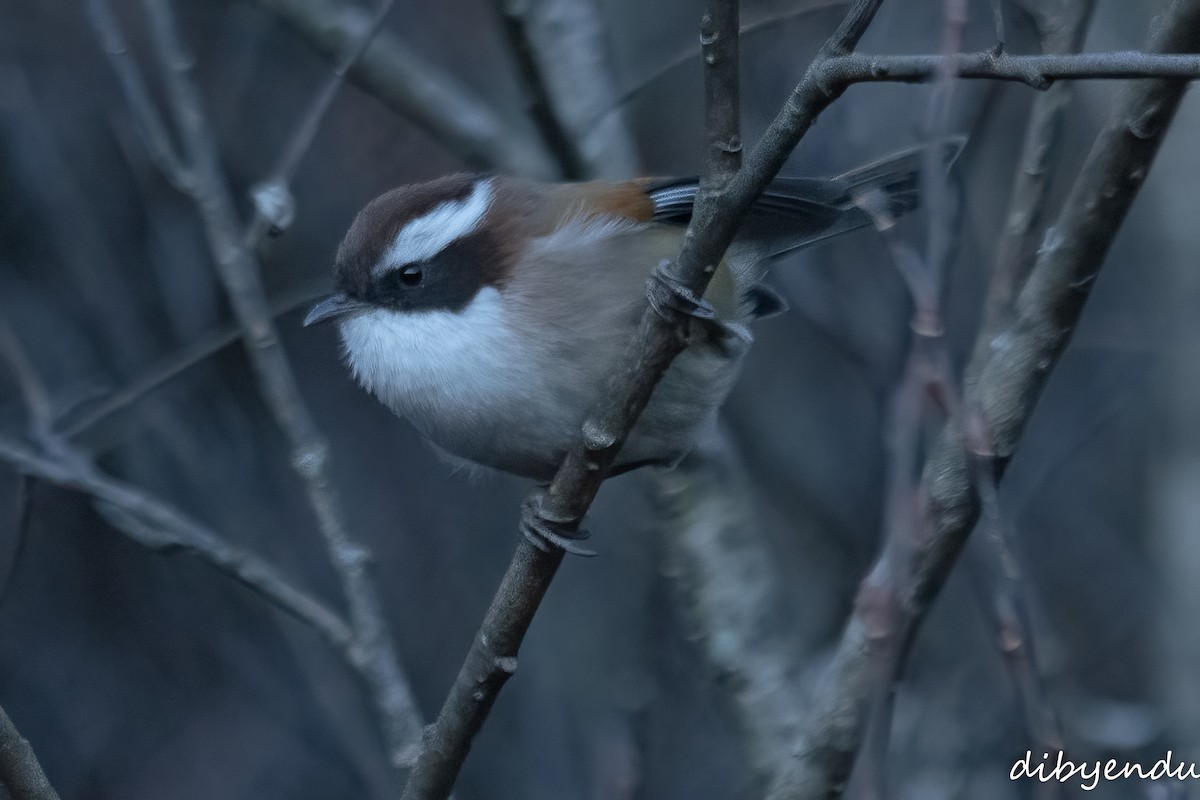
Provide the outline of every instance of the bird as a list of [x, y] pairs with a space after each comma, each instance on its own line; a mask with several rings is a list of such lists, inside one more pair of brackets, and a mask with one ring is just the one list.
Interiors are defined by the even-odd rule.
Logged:
[[[493, 174], [462, 173], [396, 188], [373, 199], [357, 214], [336, 253], [332, 294], [313, 305], [303, 325], [332, 321], [339, 329], [346, 363], [358, 384], [407, 421], [453, 462], [484, 466], [547, 483], [552, 478], [636, 330], [647, 303], [647, 285], [679, 253], [700, 186], [695, 178], [549, 183]], [[828, 178], [777, 177], [753, 204], [692, 319], [687, 346], [668, 369], [616, 457], [609, 476], [646, 465], [674, 465], [715, 422], [717, 412], [736, 381], [739, 366], [753, 340], [749, 324], [787, 309], [783, 301], [763, 281], [772, 263], [783, 254], [872, 224], [861, 200], [870, 195], [884, 214], [896, 217], [915, 209], [924, 148], [916, 147]], [[955, 160], [963, 141], [953, 138], [934, 144], [946, 166]]]

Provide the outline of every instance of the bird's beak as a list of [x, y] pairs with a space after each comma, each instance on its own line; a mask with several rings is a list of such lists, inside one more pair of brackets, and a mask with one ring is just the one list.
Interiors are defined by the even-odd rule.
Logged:
[[352, 299], [341, 293], [337, 293], [322, 299], [311, 308], [303, 321], [305, 327], [340, 317], [353, 312], [365, 309], [367, 305], [360, 301]]

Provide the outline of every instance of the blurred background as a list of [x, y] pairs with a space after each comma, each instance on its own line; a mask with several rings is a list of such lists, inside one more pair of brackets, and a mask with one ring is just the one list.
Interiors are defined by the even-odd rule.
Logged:
[[[699, 3], [693, 0], [532, 2], [535, 55], [550, 98], [563, 104], [567, 144], [545, 135], [522, 55], [495, 2], [397, 0], [374, 43], [412, 86], [375, 84], [360, 75], [340, 91], [294, 177], [295, 222], [255, 250], [287, 354], [331, 452], [331, 470], [352, 537], [366, 545], [400, 660], [425, 719], [435, 716], [508, 562], [527, 482], [495, 474], [457, 474], [346, 374], [333, 329], [300, 327], [304, 305], [327, 289], [335, 248], [358, 208], [387, 188], [469, 168], [543, 177], [696, 174], [702, 165]], [[192, 200], [166, 181], [150, 157], [81, 2], [0, 0], [0, 314], [47, 389], [56, 430], [102, 469], [175, 504], [336, 609], [345, 603], [279, 427], [261, 399]], [[1004, 480], [1000, 501], [1024, 575], [1045, 702], [1073, 759], [1200, 759], [1200, 575], [1196, 309], [1200, 244], [1200, 104], [1186, 100], [1098, 281], [1077, 334], [1051, 379]], [[0, 464], [0, 701], [34, 747], [63, 798], [381, 798], [399, 795], [369, 696], [343, 657], [309, 629], [199, 558], [138, 545], [97, 512], [89, 496]], [[682, 570], [657, 477], [644, 470], [606, 483], [589, 519], [598, 559], [568, 558], [531, 628], [519, 665], [466, 763], [455, 796], [470, 798], [755, 798], [763, 791], [722, 678], [679, 586]], [[762, 590], [762, 617], [804, 667], [779, 699], [802, 699], [838, 637], [877, 549], [883, 524], [884, 415], [909, 347], [909, 299], [878, 236], [863, 231], [790, 256], [770, 279], [793, 308], [756, 328], [757, 343], [724, 416], [737, 515], [754, 534], [761, 571], [746, 574], [746, 592]], [[921, 630], [899, 694], [888, 768], [896, 798], [1084, 797], [1075, 780], [1053, 794], [1008, 772], [1036, 739], [1019, 683], [997, 640], [977, 571], [991, 562], [974, 541]], [[174, 5], [242, 219], [253, 213], [247, 190], [267, 175], [329, 71], [337, 26], [362, 31], [371, 9], [349, 0], [211, 0]], [[957, 169], [964, 205], [946, 306], [948, 344], [960, 369], [968, 356], [1034, 93], [1025, 86], [973, 82], [955, 88], [951, 128], [971, 135]], [[831, 0], [745, 0], [742, 85], [745, 140], [762, 132], [848, 4]], [[784, 173], [830, 175], [922, 140], [928, 86], [856, 86], [822, 115]], [[1052, 176], [1053, 214], [1113, 101], [1116, 83], [1088, 82], [1073, 94]], [[870, 52], [937, 52], [942, 2], [887, 2], [861, 45]], [[1085, 42], [1089, 51], [1140, 47], [1155, 3], [1099, 0]], [[121, 0], [113, 5], [156, 103], [165, 99], [141, 5]], [[7, 364], [0, 367], [0, 436], [30, 441], [30, 411]], [[1038, 28], [1024, 4], [1002, 3], [1010, 51], [1039, 52]], [[995, 44], [991, 2], [972, 0], [965, 49]], [[1098, 798], [1149, 797], [1150, 785], [1123, 781], [1086, 794]], [[919, 214], [902, 221], [903, 236], [920, 246], [925, 225]]]

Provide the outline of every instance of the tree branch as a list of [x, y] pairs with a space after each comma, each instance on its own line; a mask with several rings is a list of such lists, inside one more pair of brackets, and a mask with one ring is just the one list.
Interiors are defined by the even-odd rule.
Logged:
[[1200, 78], [1200, 56], [1159, 54], [1131, 51], [1060, 55], [1031, 55], [1017, 56], [987, 51], [981, 53], [944, 55], [893, 55], [849, 54], [828, 60], [824, 65], [823, 81], [830, 87], [845, 88], [855, 83], [874, 82], [920, 83], [935, 80], [940, 70], [947, 67], [956, 78], [983, 79], [1020, 82], [1040, 90], [1048, 89], [1058, 80], [1075, 79]]
[[[1021, 709], [1032, 744], [1048, 752], [1064, 748], [1063, 733], [1043, 682], [1032, 622], [1031, 604], [1020, 558], [1013, 544], [1012, 526], [1000, 506], [995, 465], [985, 459], [973, 459], [976, 468], [974, 477], [981, 499], [983, 516], [976, 537], [988, 552], [979, 554], [969, 565], [980, 574], [975, 582], [982, 608], [1021, 702]], [[1034, 265], [1035, 236], [1044, 223], [1052, 169], [1061, 148], [1063, 119], [1074, 94], [1074, 84], [1061, 81], [1034, 99], [1017, 171], [1013, 181], [1005, 223], [995, 249], [995, 257], [971, 365], [981, 368], [986, 362], [991, 338], [1015, 317], [1015, 300]], [[1047, 54], [1076, 52], [1082, 47], [1095, 4], [1094, 0], [1062, 0], [1038, 5], [1032, 12], [1043, 50]], [[1040, 785], [1038, 797], [1059, 797], [1063, 793], [1060, 786]], [[965, 380], [968, 386], [978, 380], [978, 374], [968, 373]]]
[[59, 796], [49, 782], [29, 742], [23, 738], [4, 709], [0, 707], [0, 780], [11, 794], [14, 800], [59, 800]]
[[[501, 688], [516, 668], [516, 656], [527, 629], [564, 555], [559, 548], [545, 552], [522, 539], [439, 716], [426, 732], [418, 761], [405, 789], [404, 800], [446, 797], [474, 740]], [[579, 527], [626, 435], [647, 403], [655, 385], [686, 344], [687, 318], [646, 309], [621, 369], [611, 377], [549, 488], [527, 504], [526, 522], [569, 534]], [[792, 148], [839, 92], [830, 92], [818, 79], [822, 60], [855, 47], [883, 0], [857, 0], [746, 163], [725, 186], [714, 192], [712, 176], [706, 177], [706, 190], [700, 194], [680, 257], [668, 268], [671, 278], [700, 298], [750, 204], [779, 170]], [[715, 56], [710, 64], [706, 45], [706, 80], [722, 80], [728, 69]], [[731, 142], [735, 129], [710, 131], [709, 142]], [[736, 37], [737, 26], [717, 36]]]
[[609, 66], [604, 31], [594, 0], [494, 0], [522, 78], [531, 95], [530, 112], [548, 149], [555, 154], [564, 177], [573, 180], [593, 178], [626, 179], [638, 173], [638, 154]]
[[[1039, 229], [1045, 215], [1051, 166], [1060, 149], [1062, 122], [1074, 93], [1073, 83], [1060, 81], [1034, 100], [1020, 159], [1020, 167], [1014, 177], [1005, 225], [995, 249], [996, 255], [983, 312], [982, 331], [997, 331], [1011, 319], [1013, 302], [1033, 266], [1034, 232]], [[1044, 52], [1051, 55], [1072, 53], [1082, 46], [1095, 4], [1094, 0], [1060, 0], [1056, 14], [1044, 7], [1036, 18]], [[986, 337], [979, 337], [976, 347], [987, 347]], [[985, 359], [980, 355], [975, 362], [982, 364]]]
[[356, 37], [348, 41], [335, 66], [311, 100], [308, 108], [294, 128], [291, 137], [283, 149], [276, 164], [267, 177], [253, 186], [250, 193], [254, 204], [255, 214], [246, 231], [244, 238], [247, 247], [256, 247], [265, 233], [277, 234], [289, 227], [294, 218], [294, 202], [290, 186], [296, 170], [315, 137], [324, 118], [343, 83], [346, 74], [359, 60], [378, 32], [396, 0], [380, 0], [369, 25]]
[[[193, 179], [187, 188], [201, 216], [217, 270], [239, 323], [246, 333], [245, 345], [264, 398], [290, 443], [293, 468], [300, 478], [346, 596], [353, 635], [355, 661], [373, 697], [392, 762], [399, 767], [411, 760], [422, 724], [406, 678], [401, 672], [376, 590], [366, 571], [367, 551], [347, 535], [335, 491], [328, 474], [329, 447], [303, 401], [277, 333], [256, 264], [237, 219], [230, 191], [220, 165], [215, 136], [210, 129], [199, 94], [189, 75], [192, 62], [179, 39], [168, 0], [144, 0], [154, 48], [163, 72], [169, 106], [181, 137], [183, 154]], [[105, 0], [93, 0], [93, 14], [117, 25]]]
[[712, 441], [702, 442], [671, 470], [656, 470], [653, 476], [657, 518], [667, 550], [666, 559], [687, 621], [699, 635], [695, 637], [730, 706], [739, 729], [739, 740], [752, 768], [767, 782], [788, 763], [806, 711], [807, 693], [799, 689], [806, 675], [806, 657], [812, 654], [797, 637], [790, 620], [780, 620], [778, 610], [785, 601], [777, 563], [761, 531], [756, 528], [754, 493], [726, 435], [722, 432]]
[[10, 367], [28, 408], [32, 433], [43, 453], [38, 452], [12, 437], [0, 436], [0, 459], [9, 463], [20, 473], [88, 493], [93, 497], [99, 511], [137, 542], [153, 549], [189, 552], [219, 569], [313, 628], [335, 647], [351, 655], [352, 635], [349, 627], [334, 611], [287, 583], [270, 563], [236, 547], [211, 530], [173, 506], [132, 485], [105, 475], [82, 453], [49, 428], [50, 410], [49, 394], [4, 318], [0, 318], [0, 356]]
[[[462, 156], [469, 166], [479, 169], [499, 169], [512, 174], [548, 179], [555, 176], [555, 166], [540, 144], [519, 133], [498, 116], [487, 104], [451, 76], [411, 51], [397, 37], [383, 33], [375, 37], [349, 74], [347, 78], [404, 117], [428, 132], [434, 139]], [[328, 58], [335, 59], [344, 51], [346, 42], [351, 41], [369, 24], [369, 16], [352, 4], [338, 0], [256, 0], [259, 4], [285, 21]]]
[[170, 552], [183, 551], [200, 558], [259, 594], [276, 606], [317, 631], [327, 642], [350, 657], [351, 664], [356, 664], [352, 632], [340, 615], [316, 599], [290, 585], [270, 563], [231, 544], [218, 534], [173, 506], [134, 486], [100, 472], [78, 451], [68, 448], [69, 461], [41, 454], [12, 438], [0, 435], [0, 458], [23, 474], [35, 476], [43, 480], [90, 494], [103, 515], [137, 542], [152, 549]]
[[[903, 586], [900, 638], [906, 652], [922, 619], [946, 578], [979, 515], [980, 504], [970, 459], [977, 456], [992, 458], [999, 472], [1007, 463], [1048, 374], [1065, 347], [1108, 248], [1137, 193], [1187, 85], [1180, 80], [1154, 80], [1130, 85], [1124, 90], [1105, 129], [1100, 134], [1038, 258], [1017, 303], [1017, 318], [1007, 330], [989, 339], [992, 344], [976, 385], [966, 387], [965, 429], [987, 431], [986, 452], [968, 455], [955, 420], [944, 430], [922, 475], [923, 537]], [[862, 710], [870, 689], [870, 627], [861, 603], [848, 624], [789, 776], [772, 788], [771, 797], [826, 798], [838, 795], [842, 779], [861, 742]], [[1154, 52], [1194, 51], [1200, 47], [1200, 0], [1176, 0], [1154, 27], [1148, 49]]]

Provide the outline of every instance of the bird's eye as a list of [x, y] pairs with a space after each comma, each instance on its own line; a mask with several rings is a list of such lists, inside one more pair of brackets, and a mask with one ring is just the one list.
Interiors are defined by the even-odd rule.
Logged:
[[420, 267], [414, 265], [410, 265], [401, 269], [399, 275], [400, 281], [404, 284], [410, 286], [414, 286], [420, 283], [423, 277], [423, 273]]

